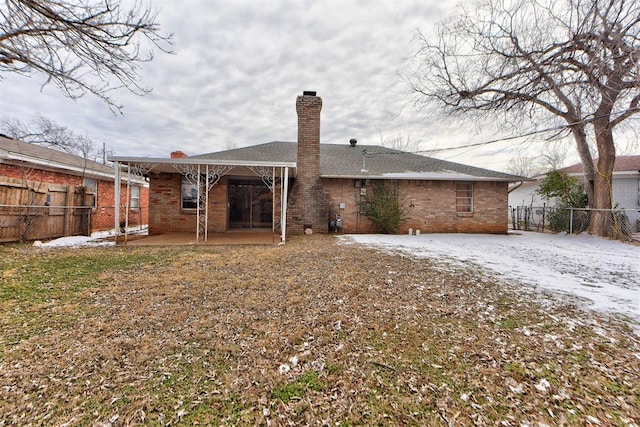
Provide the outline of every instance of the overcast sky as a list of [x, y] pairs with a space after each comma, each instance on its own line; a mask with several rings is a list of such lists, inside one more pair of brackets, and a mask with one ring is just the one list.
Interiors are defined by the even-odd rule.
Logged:
[[[280, 140], [295, 141], [297, 136], [296, 96], [307, 90], [316, 91], [323, 99], [321, 143], [346, 143], [353, 137], [363, 144], [374, 144], [400, 137], [421, 142], [424, 149], [442, 148], [488, 140], [495, 136], [491, 131], [481, 135], [473, 134], [473, 122], [464, 127], [416, 108], [398, 74], [404, 58], [411, 56], [417, 47], [411, 42], [418, 29], [425, 33], [432, 31], [435, 24], [454, 11], [454, 0], [419, 0], [367, 1], [336, 0], [272, 1], [152, 0], [152, 7], [158, 10], [163, 32], [174, 34], [174, 56], [160, 53], [141, 69], [142, 84], [154, 90], [142, 98], [121, 90], [114, 95], [124, 106], [124, 115], [113, 114], [106, 105], [90, 94], [74, 102], [64, 97], [55, 86], [40, 87], [46, 78], [40, 75], [29, 77], [6, 74], [0, 84], [0, 116], [27, 121], [39, 113], [106, 146], [118, 156], [168, 157], [170, 152], [178, 149], [192, 155]], [[510, 154], [505, 145], [492, 145], [483, 149], [436, 152], [432, 156], [497, 170], [506, 170]]]

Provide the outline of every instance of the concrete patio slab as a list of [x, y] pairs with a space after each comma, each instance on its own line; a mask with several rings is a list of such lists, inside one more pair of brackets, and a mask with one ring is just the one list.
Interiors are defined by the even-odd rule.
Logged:
[[128, 236], [125, 242], [122, 235], [117, 245], [141, 246], [201, 245], [217, 245], [240, 244], [278, 244], [280, 241], [280, 236], [267, 232], [230, 231], [225, 233], [213, 233], [209, 234], [206, 242], [200, 239], [197, 243], [195, 233], [171, 233], [149, 236], [140, 236], [134, 235]]

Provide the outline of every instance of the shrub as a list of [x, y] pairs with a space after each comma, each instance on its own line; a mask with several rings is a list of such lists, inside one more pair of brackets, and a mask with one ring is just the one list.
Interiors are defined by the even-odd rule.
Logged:
[[[567, 207], [562, 204], [548, 214], [549, 225], [550, 229], [555, 232], [568, 231], [572, 229], [573, 233], [579, 234], [587, 230], [589, 222], [589, 212], [570, 210], [568, 205]], [[573, 218], [571, 221], [571, 213], [573, 213]]]
[[390, 183], [382, 180], [374, 185], [372, 191], [366, 194], [358, 204], [361, 214], [368, 218], [372, 223], [376, 232], [383, 234], [391, 234], [397, 232], [401, 224], [406, 221], [406, 209], [403, 205], [404, 200], [404, 196], [394, 183]]
[[[588, 212], [582, 211], [573, 211], [569, 208], [583, 208], [587, 206], [587, 196], [583, 184], [575, 177], [570, 176], [564, 171], [555, 170], [548, 173], [540, 185], [537, 191], [543, 198], [549, 201], [556, 199], [557, 203], [554, 211], [548, 215], [550, 229], [555, 232], [565, 231], [569, 231], [572, 223], [572, 229], [574, 233], [581, 233], [587, 229], [589, 221], [589, 216]], [[570, 217], [573, 212], [573, 218]]]

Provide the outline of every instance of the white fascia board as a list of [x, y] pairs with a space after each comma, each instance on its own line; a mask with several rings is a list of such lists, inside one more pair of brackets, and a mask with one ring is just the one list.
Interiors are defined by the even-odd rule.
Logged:
[[138, 163], [188, 165], [216, 165], [229, 166], [260, 167], [286, 167], [295, 168], [297, 164], [296, 162], [281, 162], [259, 161], [233, 160], [211, 159], [179, 158], [170, 158], [132, 157], [110, 156], [106, 159], [113, 162], [128, 163]]

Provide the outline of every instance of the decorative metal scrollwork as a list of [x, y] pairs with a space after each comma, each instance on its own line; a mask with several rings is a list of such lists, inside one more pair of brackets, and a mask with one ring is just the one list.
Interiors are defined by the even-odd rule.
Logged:
[[148, 173], [154, 169], [159, 163], [137, 163], [131, 164], [127, 164], [128, 168], [128, 173], [134, 176], [142, 178]]
[[248, 168], [263, 180], [263, 182], [269, 189], [272, 193], [274, 191], [273, 187], [274, 183], [274, 176], [272, 168], [265, 167], [259, 166], [253, 166]]
[[221, 165], [201, 165], [200, 168], [196, 165], [190, 164], [184, 165], [182, 164], [178, 165], [173, 163], [173, 166], [178, 172], [182, 174], [189, 183], [193, 185], [197, 185], [199, 180], [197, 176], [201, 175], [204, 179], [205, 188], [209, 190], [218, 183], [220, 179], [230, 171], [235, 166]]
[[273, 232], [281, 232], [281, 224], [282, 202], [282, 192], [281, 187], [278, 185], [273, 188], [278, 190], [273, 192], [273, 216], [272, 214], [273, 222]]
[[208, 165], [206, 168], [205, 178], [207, 191], [209, 190], [218, 183], [221, 178], [234, 168], [233, 166], [223, 165]]
[[198, 240], [202, 237], [207, 241], [208, 219], [208, 200], [209, 192], [220, 180], [225, 175], [235, 167], [229, 165], [173, 164], [174, 169], [183, 175], [189, 184], [195, 186], [198, 190], [198, 202], [196, 235]]
[[199, 175], [197, 166], [190, 164], [185, 165], [181, 164], [173, 164], [172, 166], [180, 173], [185, 177], [189, 184], [193, 185], [197, 185], [199, 180], [198, 179]]

